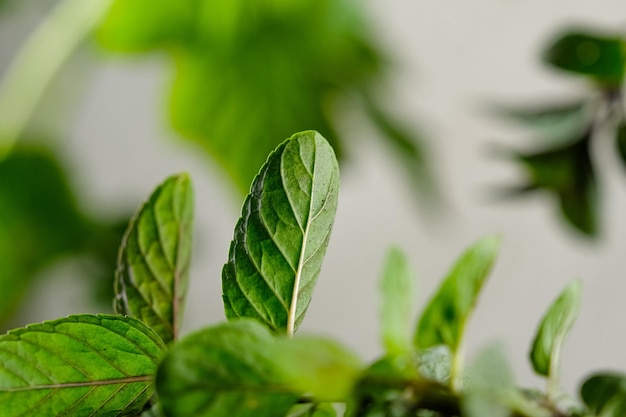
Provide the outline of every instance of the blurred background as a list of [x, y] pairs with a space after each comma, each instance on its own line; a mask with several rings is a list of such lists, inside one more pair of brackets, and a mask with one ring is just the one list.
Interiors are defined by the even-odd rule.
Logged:
[[111, 311], [112, 282], [117, 248], [128, 219], [157, 184], [169, 175], [183, 170], [192, 174], [196, 195], [196, 234], [185, 331], [223, 320], [220, 274], [247, 186], [271, 149], [294, 132], [314, 128], [331, 141], [342, 161], [340, 203], [324, 267], [302, 331], [336, 336], [369, 360], [381, 352], [378, 339], [378, 278], [388, 245], [400, 245], [411, 259], [419, 285], [417, 314], [461, 251], [483, 235], [500, 234], [505, 244], [468, 329], [467, 343], [469, 357], [494, 340], [503, 342], [521, 385], [536, 384], [527, 357], [537, 324], [553, 298], [575, 277], [583, 280], [583, 307], [564, 351], [563, 385], [573, 393], [585, 374], [602, 368], [626, 369], [625, 295], [626, 239], [626, 132], [623, 102], [625, 5], [616, 0], [579, 1], [499, 0], [434, 1], [380, 0], [192, 0], [89, 0], [0, 0], [0, 331], [74, 313]]

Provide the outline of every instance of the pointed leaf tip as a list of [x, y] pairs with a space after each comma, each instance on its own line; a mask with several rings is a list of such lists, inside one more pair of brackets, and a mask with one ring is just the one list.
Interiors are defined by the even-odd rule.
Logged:
[[250, 317], [261, 321], [271, 328], [292, 334], [300, 324], [309, 305], [329, 239], [337, 206], [339, 179], [338, 165], [333, 149], [323, 137], [314, 131], [305, 131], [294, 135], [281, 144], [269, 157], [252, 184], [250, 193], [244, 203], [241, 217], [236, 226], [229, 253], [229, 259], [222, 270], [222, 284], [225, 313], [228, 318]]
[[137, 317], [153, 328], [166, 343], [176, 339], [182, 322], [183, 310], [187, 289], [191, 253], [193, 220], [193, 191], [191, 181], [187, 174], [179, 174], [168, 178], [165, 182], [158, 186], [130, 223], [121, 245], [115, 279], [115, 295], [114, 306], [117, 313]]
[[414, 340], [417, 347], [423, 349], [442, 344], [448, 346], [453, 354], [457, 351], [462, 339], [464, 328], [477, 300], [479, 294], [496, 258], [500, 245], [501, 240], [499, 236], [490, 236], [480, 240], [466, 251], [458, 260], [426, 307], [420, 318]]

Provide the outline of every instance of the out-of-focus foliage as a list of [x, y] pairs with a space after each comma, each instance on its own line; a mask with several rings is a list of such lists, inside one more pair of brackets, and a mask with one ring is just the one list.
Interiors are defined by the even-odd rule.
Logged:
[[[338, 98], [350, 95], [361, 98], [362, 108], [393, 150], [399, 147], [411, 166], [422, 166], [423, 156], [417, 142], [390, 119], [371, 96], [373, 88], [383, 80], [386, 67], [380, 51], [370, 38], [369, 28], [361, 16], [358, 4], [345, 0], [200, 0], [181, 2], [177, 0], [121, 0], [114, 3], [98, 32], [100, 43], [109, 50], [134, 53], [159, 50], [167, 52], [174, 62], [175, 72], [169, 104], [172, 123], [183, 136], [202, 145], [222, 166], [241, 190], [245, 191], [269, 152], [292, 132], [308, 128], [320, 131], [330, 141], [340, 158], [346, 147], [345, 138], [337, 135], [335, 109]], [[422, 176], [422, 171], [412, 170], [410, 176]]]
[[[0, 330], [18, 305], [25, 292], [41, 269], [64, 255], [80, 252], [94, 258], [96, 267], [92, 272], [99, 273], [98, 264], [108, 264], [109, 269], [114, 265], [116, 248], [121, 237], [121, 233], [88, 217], [80, 211], [63, 169], [49, 150], [33, 147], [18, 147], [6, 158], [0, 162], [0, 253], [2, 257], [0, 264]], [[109, 285], [110, 280], [101, 280]]]
[[537, 190], [551, 193], [557, 201], [563, 218], [577, 230], [586, 236], [593, 237], [598, 235], [600, 227], [597, 192], [598, 187], [595, 173], [597, 163], [589, 152], [602, 134], [613, 137], [616, 152], [626, 164], [623, 127], [626, 122], [624, 111], [623, 83], [626, 64], [625, 39], [621, 34], [592, 29], [573, 28], [564, 32], [553, 40], [543, 54], [544, 62], [556, 69], [589, 81], [589, 91], [588, 96], [578, 100], [557, 104], [538, 104], [529, 108], [520, 107], [503, 111], [505, 117], [522, 124], [535, 134], [543, 145], [539, 149], [523, 152], [513, 152], [513, 157], [523, 168], [527, 174], [527, 182], [506, 192], [506, 196], [516, 196]]

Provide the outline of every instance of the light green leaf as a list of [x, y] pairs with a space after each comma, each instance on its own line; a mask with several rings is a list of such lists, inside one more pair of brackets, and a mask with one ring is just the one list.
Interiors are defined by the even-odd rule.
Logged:
[[281, 144], [270, 156], [253, 183], [235, 230], [229, 253], [229, 260], [222, 270], [222, 284], [225, 312], [228, 319], [244, 317], [256, 318], [271, 328], [293, 334], [302, 320], [311, 299], [329, 239], [337, 205], [338, 189], [338, 166], [333, 150], [326, 140], [313, 130], [296, 134]]
[[471, 417], [507, 417], [511, 415], [521, 415], [529, 417], [548, 417], [552, 414], [540, 408], [534, 403], [526, 399], [522, 393], [516, 388], [512, 371], [501, 347], [496, 344], [482, 351], [469, 368], [467, 389], [463, 403], [464, 415]]
[[623, 417], [626, 413], [626, 376], [621, 374], [595, 374], [586, 380], [581, 388], [581, 397], [591, 414], [604, 417]]
[[106, 315], [77, 315], [14, 330], [0, 337], [0, 415], [7, 417], [29, 416], [54, 417], [62, 415], [83, 416], [104, 416], [138, 414], [149, 400], [153, 392], [153, 377], [165, 346], [158, 336], [139, 320], [129, 317]]
[[282, 374], [290, 387], [296, 392], [304, 393], [314, 397], [317, 401], [337, 402], [346, 401], [362, 369], [361, 362], [355, 354], [336, 342], [325, 338], [306, 336], [300, 336], [293, 339], [279, 338], [274, 349], [277, 368], [281, 370]]
[[448, 346], [454, 355], [458, 350], [466, 323], [473, 309], [480, 291], [490, 271], [498, 251], [501, 240], [497, 237], [487, 237], [476, 243], [461, 256], [425, 309], [420, 319], [415, 336], [415, 343], [418, 348], [425, 349], [437, 345], [443, 344]]
[[190, 180], [185, 173], [169, 178], [157, 188], [135, 217], [132, 219], [121, 245], [115, 279], [115, 308], [116, 312], [137, 317], [153, 328], [166, 343], [176, 339], [181, 325], [185, 298], [187, 290], [190, 259], [193, 216], [193, 193]]
[[411, 351], [412, 346], [411, 339], [411, 331], [416, 294], [414, 278], [405, 255], [399, 248], [393, 247], [388, 252], [383, 269], [380, 287], [382, 296], [381, 316], [382, 338], [385, 349], [389, 355], [400, 355]]
[[538, 374], [546, 376], [555, 381], [558, 379], [559, 358], [563, 342], [575, 320], [580, 306], [581, 288], [581, 282], [577, 280], [571, 283], [558, 297], [546, 313], [539, 327], [530, 352], [530, 358], [534, 369]]

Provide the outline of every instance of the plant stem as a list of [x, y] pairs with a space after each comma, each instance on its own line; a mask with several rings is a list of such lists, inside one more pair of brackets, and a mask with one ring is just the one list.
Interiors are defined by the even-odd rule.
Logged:
[[0, 85], [0, 160], [7, 156], [22, 134], [52, 80], [79, 44], [92, 30], [108, 9], [113, 0], [63, 0], [45, 19], [30, 36], [12, 63]]

